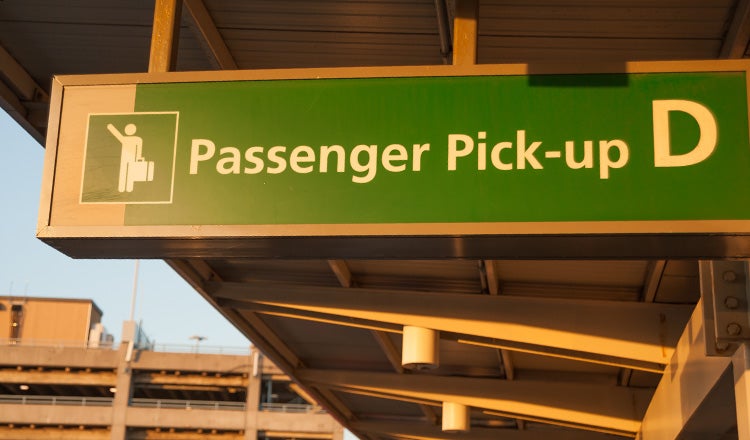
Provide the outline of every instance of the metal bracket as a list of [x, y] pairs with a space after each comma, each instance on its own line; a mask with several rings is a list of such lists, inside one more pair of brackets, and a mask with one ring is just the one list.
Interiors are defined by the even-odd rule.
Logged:
[[700, 261], [700, 278], [706, 336], [706, 353], [710, 356], [731, 356], [741, 343], [750, 342], [750, 317], [748, 305], [750, 297], [748, 293], [750, 289], [750, 266], [747, 261]]

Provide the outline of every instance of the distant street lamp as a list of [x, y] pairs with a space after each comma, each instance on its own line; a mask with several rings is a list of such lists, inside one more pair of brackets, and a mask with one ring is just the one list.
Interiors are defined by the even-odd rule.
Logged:
[[199, 335], [193, 335], [188, 338], [191, 340], [195, 340], [195, 352], [198, 353], [199, 349], [199, 345], [202, 341], [207, 339], [207, 337]]

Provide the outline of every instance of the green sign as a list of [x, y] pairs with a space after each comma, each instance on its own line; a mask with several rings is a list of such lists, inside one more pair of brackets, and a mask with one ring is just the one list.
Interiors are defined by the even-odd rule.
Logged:
[[430, 77], [238, 81], [136, 85], [134, 113], [90, 114], [80, 199], [83, 204], [125, 203], [125, 225], [245, 225], [548, 222], [671, 220], [750, 220], [750, 150], [745, 72], [575, 75]]

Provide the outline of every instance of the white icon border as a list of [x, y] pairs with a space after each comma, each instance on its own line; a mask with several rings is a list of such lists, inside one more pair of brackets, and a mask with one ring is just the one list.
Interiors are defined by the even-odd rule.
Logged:
[[[176, 160], [177, 144], [179, 125], [179, 111], [166, 111], [164, 112], [134, 112], [112, 113], [91, 113], [87, 114], [86, 129], [84, 142], [83, 161], [81, 171], [81, 180], [79, 196], [79, 203], [89, 205], [121, 205], [136, 204], [140, 205], [153, 204], [173, 204], [174, 185], [176, 166]], [[95, 202], [89, 201], [83, 201], [84, 181], [88, 148], [88, 140], [91, 118], [91, 116], [127, 116], [131, 115], [135, 116], [146, 115], [163, 115], [170, 114], [175, 115], [175, 124], [174, 141], [172, 157], [172, 171], [169, 196], [169, 200], [151, 201], [99, 201]]]

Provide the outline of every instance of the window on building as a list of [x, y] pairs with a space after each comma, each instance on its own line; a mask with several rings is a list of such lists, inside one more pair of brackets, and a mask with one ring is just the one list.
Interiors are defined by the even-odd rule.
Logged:
[[260, 400], [260, 409], [268, 411], [299, 412], [306, 412], [312, 410], [313, 406], [302, 397], [294, 391], [292, 382], [288, 380], [280, 380], [269, 377], [264, 377], [262, 381], [262, 386]]

